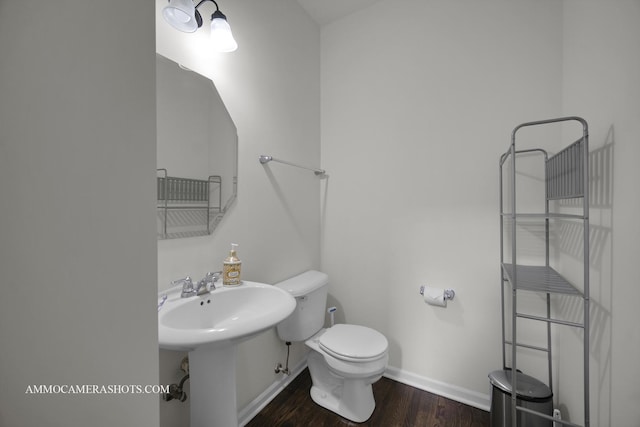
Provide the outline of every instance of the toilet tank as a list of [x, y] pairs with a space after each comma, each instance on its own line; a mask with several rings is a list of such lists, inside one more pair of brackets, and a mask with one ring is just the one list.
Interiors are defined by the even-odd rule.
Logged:
[[290, 293], [296, 300], [296, 307], [291, 315], [286, 319], [277, 325], [278, 336], [284, 341], [303, 341], [311, 337], [324, 326], [326, 304], [328, 288], [328, 275], [319, 271], [311, 270], [276, 284], [274, 285]]

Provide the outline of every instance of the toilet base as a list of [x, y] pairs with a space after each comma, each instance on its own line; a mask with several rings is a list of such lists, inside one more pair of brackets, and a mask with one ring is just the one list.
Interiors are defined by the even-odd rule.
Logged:
[[362, 423], [370, 418], [375, 408], [375, 402], [372, 387], [372, 383], [376, 381], [381, 377], [349, 379], [341, 378], [330, 372], [324, 363], [322, 356], [312, 351], [308, 357], [308, 364], [313, 384], [310, 393], [313, 401], [319, 405], [353, 422]]
[[[351, 404], [346, 404], [343, 400], [339, 399], [334, 395], [323, 391], [315, 386], [311, 386], [310, 395], [315, 403], [353, 422], [360, 423], [367, 421], [371, 416], [375, 408], [375, 402], [371, 391], [369, 399], [365, 399], [357, 405]], [[371, 390], [371, 384], [367, 387]]]

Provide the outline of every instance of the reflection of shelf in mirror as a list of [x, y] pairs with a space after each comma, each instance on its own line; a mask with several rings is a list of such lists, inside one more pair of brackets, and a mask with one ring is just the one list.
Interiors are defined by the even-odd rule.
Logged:
[[[158, 227], [158, 237], [161, 239], [168, 239], [192, 237], [209, 235], [215, 228], [222, 218], [223, 213], [219, 212], [209, 212], [208, 217], [205, 209], [178, 209], [170, 210], [158, 209], [157, 221]], [[166, 222], [166, 232], [164, 229]]]
[[209, 176], [207, 180], [202, 180], [167, 176], [167, 169], [158, 169], [157, 186], [157, 224], [158, 236], [163, 239], [198, 236], [210, 234], [223, 216], [222, 201], [222, 177], [215, 175]]

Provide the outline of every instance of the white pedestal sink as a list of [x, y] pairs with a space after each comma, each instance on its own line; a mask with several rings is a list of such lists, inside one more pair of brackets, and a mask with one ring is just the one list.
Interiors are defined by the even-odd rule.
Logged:
[[245, 282], [236, 288], [221, 288], [201, 296], [180, 298], [180, 288], [170, 292], [158, 313], [159, 337], [159, 347], [171, 350], [180, 350], [189, 352], [191, 427], [237, 427], [236, 381], [235, 377], [237, 344], [273, 327], [291, 314], [295, 308], [295, 299], [288, 293], [274, 286], [253, 282]]

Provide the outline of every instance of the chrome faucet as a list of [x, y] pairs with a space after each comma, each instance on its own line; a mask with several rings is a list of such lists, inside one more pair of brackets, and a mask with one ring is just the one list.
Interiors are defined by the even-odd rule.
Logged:
[[202, 295], [210, 292], [216, 289], [215, 284], [217, 280], [218, 280], [222, 273], [220, 270], [216, 272], [209, 272], [199, 281], [195, 290], [195, 295]]
[[189, 275], [184, 278], [171, 282], [172, 286], [178, 285], [182, 285], [181, 298], [185, 298], [197, 295], [197, 292]]

